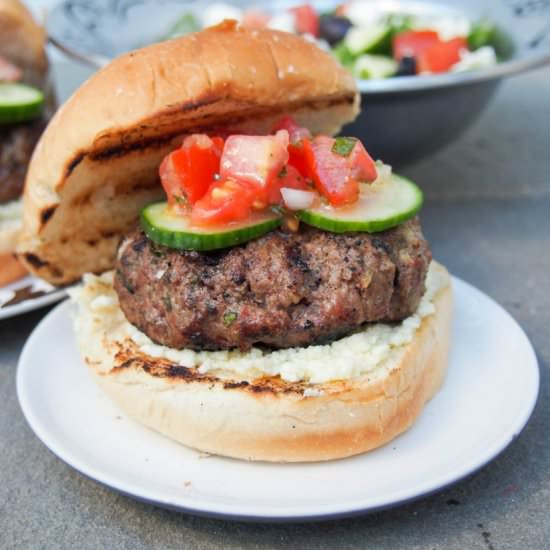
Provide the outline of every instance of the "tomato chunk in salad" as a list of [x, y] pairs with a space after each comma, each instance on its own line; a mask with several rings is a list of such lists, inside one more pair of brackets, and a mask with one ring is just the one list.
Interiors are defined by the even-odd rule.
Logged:
[[169, 207], [183, 215], [189, 215], [192, 223], [201, 226], [223, 225], [245, 220], [255, 212], [266, 210], [275, 205], [285, 207], [283, 188], [310, 192], [336, 207], [350, 205], [358, 199], [360, 184], [374, 181], [377, 177], [376, 165], [359, 140], [352, 138], [334, 138], [327, 136], [312, 136], [309, 130], [299, 126], [291, 117], [284, 117], [274, 126], [272, 135], [258, 135], [224, 134], [224, 138], [217, 135], [195, 134], [185, 137], [181, 147], [166, 156], [160, 166], [160, 179], [168, 198]]
[[395, 59], [399, 61], [404, 57], [412, 57], [416, 59], [416, 71], [418, 74], [423, 73], [439, 73], [446, 72], [460, 60], [460, 51], [468, 49], [467, 39], [459, 37], [446, 41], [442, 40], [439, 36], [437, 32], [429, 30], [421, 30], [419, 31], [406, 31], [398, 34], [394, 37], [393, 44], [393, 51]]
[[294, 15], [296, 31], [301, 34], [309, 34], [315, 37], [319, 37], [319, 16], [314, 8], [309, 4], [305, 4], [290, 9], [289, 11]]

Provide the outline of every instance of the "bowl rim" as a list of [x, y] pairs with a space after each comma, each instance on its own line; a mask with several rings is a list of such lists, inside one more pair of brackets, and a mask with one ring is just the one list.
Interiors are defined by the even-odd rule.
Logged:
[[488, 68], [469, 71], [431, 75], [397, 77], [384, 79], [356, 79], [360, 93], [365, 95], [383, 93], [395, 93], [426, 90], [469, 84], [498, 79], [516, 75], [531, 70], [550, 65], [550, 52], [540, 52], [542, 53], [527, 57], [520, 57], [500, 62]]
[[[395, 94], [419, 91], [425, 91], [471, 84], [500, 79], [550, 65], [550, 49], [537, 52], [526, 52], [488, 67], [469, 71], [453, 72], [438, 74], [405, 76], [381, 79], [355, 79], [358, 90], [362, 95], [389, 94]], [[56, 49], [79, 62], [99, 69], [114, 59], [92, 52], [76, 51], [67, 44], [49, 29], [48, 40]], [[424, 11], [428, 6], [442, 13], [467, 13], [453, 6], [437, 5], [431, 0], [413, 0], [407, 4], [409, 8]], [[295, 4], [297, 0], [273, 0], [272, 8], [276, 9]], [[61, 0], [46, 16], [46, 29], [54, 12], [60, 11], [67, 0]], [[339, 3], [335, 0], [310, 0], [313, 5], [326, 5]], [[397, 0], [379, 0], [381, 4], [386, 4], [394, 9], [401, 3]], [[193, 0], [189, 4], [198, 3]]]

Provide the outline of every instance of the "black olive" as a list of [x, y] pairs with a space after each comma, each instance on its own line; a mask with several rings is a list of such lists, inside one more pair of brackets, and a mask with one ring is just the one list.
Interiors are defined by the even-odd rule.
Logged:
[[341, 17], [329, 14], [324, 14], [320, 16], [319, 25], [319, 29], [320, 37], [326, 40], [330, 45], [334, 45], [342, 40], [352, 25], [351, 21], [345, 17]]
[[416, 59], [411, 56], [405, 56], [400, 60], [395, 76], [411, 76], [416, 74]]

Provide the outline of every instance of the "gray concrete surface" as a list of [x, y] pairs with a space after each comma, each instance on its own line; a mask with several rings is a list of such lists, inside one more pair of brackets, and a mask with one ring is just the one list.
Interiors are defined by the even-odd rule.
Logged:
[[15, 394], [16, 363], [24, 341], [47, 309], [0, 323], [0, 549], [43, 548], [91, 549], [102, 548], [289, 548], [470, 549], [490, 550], [550, 548], [550, 412], [549, 408], [550, 328], [550, 72], [540, 72], [504, 83], [487, 112], [463, 138], [439, 154], [404, 171], [424, 186], [427, 201], [422, 220], [435, 254], [452, 272], [479, 287], [503, 305], [524, 327], [536, 348], [542, 373], [542, 388], [538, 405], [525, 431], [503, 454], [479, 472], [448, 490], [397, 509], [351, 519], [310, 524], [278, 525], [232, 523], [165, 511], [129, 499], [85, 478], [55, 457], [33, 434], [21, 415]]

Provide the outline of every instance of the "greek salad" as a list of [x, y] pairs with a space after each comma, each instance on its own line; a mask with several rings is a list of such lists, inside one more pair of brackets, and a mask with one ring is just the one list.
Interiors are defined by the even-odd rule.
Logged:
[[351, 0], [327, 12], [320, 12], [308, 3], [277, 11], [268, 11], [261, 7], [243, 9], [226, 3], [211, 3], [199, 14], [189, 12], [182, 15], [163, 38], [169, 39], [216, 24], [225, 19], [236, 19], [246, 26], [253, 28], [267, 27], [300, 34], [329, 51], [359, 79], [377, 79], [403, 76], [424, 75], [480, 69], [494, 65], [506, 55], [503, 35], [494, 24], [487, 20], [472, 21], [462, 15], [445, 13], [419, 14], [405, 11], [407, 6], [403, 3], [403, 11], [388, 11], [382, 3], [364, 0]]

